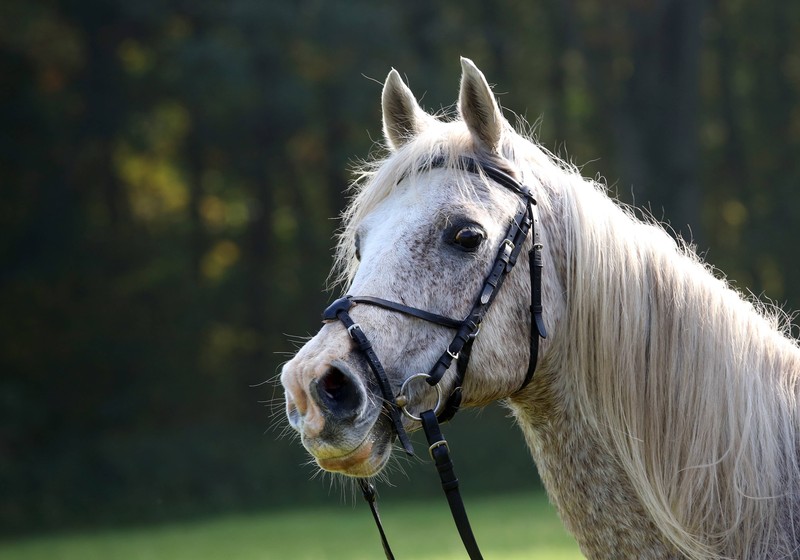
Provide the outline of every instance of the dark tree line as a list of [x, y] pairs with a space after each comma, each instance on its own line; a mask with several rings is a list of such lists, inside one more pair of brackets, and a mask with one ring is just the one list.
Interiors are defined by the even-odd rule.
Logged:
[[[368, 156], [380, 134], [379, 82], [392, 66], [405, 73], [427, 109], [437, 110], [455, 100], [460, 54], [473, 58], [496, 85], [503, 105], [540, 124], [537, 134], [544, 146], [584, 166], [586, 175], [602, 174], [621, 199], [643, 206], [688, 237], [739, 285], [800, 310], [800, 274], [795, 243], [800, 234], [800, 4], [788, 2], [662, 0], [605, 2], [599, 0], [410, 2], [389, 6], [360, 0], [279, 2], [8, 0], [0, 6], [0, 440], [0, 528], [16, 531], [104, 521], [157, 519], [194, 512], [284, 504], [299, 495], [326, 494], [307, 479], [300, 447], [269, 430], [281, 412], [280, 395], [270, 382], [293, 345], [287, 337], [315, 331], [319, 311], [330, 296], [322, 290], [331, 263], [330, 250], [353, 159]], [[508, 473], [508, 480], [531, 478], [528, 473]]]

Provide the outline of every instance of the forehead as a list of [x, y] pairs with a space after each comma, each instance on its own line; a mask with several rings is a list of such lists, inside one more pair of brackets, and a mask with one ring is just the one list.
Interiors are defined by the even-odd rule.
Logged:
[[513, 203], [514, 198], [501, 187], [486, 184], [479, 175], [465, 171], [449, 169], [432, 169], [405, 177], [392, 187], [388, 195], [367, 214], [359, 224], [354, 224], [360, 229], [368, 229], [379, 228], [383, 225], [396, 225], [401, 223], [410, 226], [417, 224], [435, 222], [447, 222], [455, 218], [468, 218], [477, 221], [489, 220], [503, 216], [507, 213], [505, 209]]

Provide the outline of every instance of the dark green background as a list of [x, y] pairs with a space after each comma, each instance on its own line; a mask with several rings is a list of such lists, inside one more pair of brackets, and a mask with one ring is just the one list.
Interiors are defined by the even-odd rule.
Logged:
[[[299, 444], [283, 433], [282, 391], [273, 385], [280, 366], [299, 338], [316, 330], [321, 307], [335, 295], [324, 292], [335, 228], [354, 159], [368, 156], [380, 134], [379, 84], [392, 66], [404, 74], [427, 110], [451, 106], [456, 97], [461, 55], [472, 57], [496, 88], [503, 106], [537, 123], [541, 144], [579, 164], [587, 176], [603, 175], [613, 194], [648, 210], [687, 237], [739, 287], [800, 309], [800, 271], [796, 246], [800, 231], [800, 3], [776, 0], [524, 1], [255, 1], [85, 1], [3, 0], [0, 11], [0, 531], [14, 533], [123, 522], [149, 522], [199, 514], [340, 500], [336, 484], [314, 474]], [[537, 484], [519, 432], [496, 410], [458, 418], [450, 429], [462, 477], [474, 490], [492, 492]], [[410, 465], [410, 479], [395, 473], [401, 497], [437, 492], [432, 474]]]

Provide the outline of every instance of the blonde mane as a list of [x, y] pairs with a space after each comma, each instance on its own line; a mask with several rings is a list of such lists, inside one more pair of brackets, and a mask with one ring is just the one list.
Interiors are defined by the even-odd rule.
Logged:
[[665, 537], [690, 558], [766, 558], [779, 549], [790, 555], [798, 536], [793, 534], [800, 467], [798, 463], [798, 382], [800, 359], [797, 341], [790, 337], [790, 321], [777, 307], [748, 301], [710, 270], [690, 248], [673, 240], [659, 224], [636, 219], [631, 212], [608, 197], [600, 185], [587, 181], [555, 159], [543, 167], [537, 148], [518, 136], [513, 143], [541, 185], [550, 185], [550, 195], [558, 198], [558, 214], [549, 218], [562, 221], [563, 238], [555, 240], [567, 256], [564, 282], [566, 305], [564, 321], [553, 344], [564, 358], [561, 374], [569, 376], [580, 408], [606, 444], [613, 448], [639, 499]]
[[[538, 195], [550, 259], [561, 262], [560, 277], [548, 285], [562, 285], [565, 305], [548, 345], [549, 360], [586, 421], [617, 461], [654, 525], [674, 547], [689, 558], [759, 558], [792, 553], [799, 537], [795, 533], [800, 467], [798, 460], [798, 382], [800, 358], [797, 341], [790, 336], [788, 319], [776, 307], [748, 301], [716, 275], [686, 245], [675, 241], [657, 222], [636, 218], [632, 211], [608, 197], [602, 184], [582, 178], [577, 170], [510, 129], [503, 134], [502, 153]], [[335, 269], [339, 280], [347, 284], [357, 266], [354, 245], [355, 227], [403, 178], [424, 171], [433, 154], [454, 160], [463, 154], [486, 159], [488, 154], [475, 154], [470, 134], [461, 120], [433, 124], [389, 156], [360, 166], [337, 245]]]

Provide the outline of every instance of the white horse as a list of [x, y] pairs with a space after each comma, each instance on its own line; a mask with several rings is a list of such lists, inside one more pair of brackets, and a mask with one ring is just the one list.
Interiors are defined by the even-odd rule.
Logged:
[[[388, 149], [386, 158], [366, 164], [356, 183], [336, 252], [337, 271], [348, 293], [381, 297], [455, 318], [468, 313], [519, 202], [516, 196], [481, 174], [429, 163], [434, 156], [453, 162], [464, 156], [503, 168], [530, 188], [538, 200], [545, 262], [542, 284], [548, 338], [543, 341], [534, 381], [519, 391], [527, 370], [529, 332], [527, 254], [525, 250], [487, 315], [473, 349], [463, 390], [463, 404], [471, 407], [504, 400], [521, 427], [552, 503], [588, 558], [784, 558], [800, 556], [800, 467], [798, 456], [800, 349], [789, 333], [790, 323], [779, 310], [744, 299], [682, 243], [676, 243], [659, 224], [642, 221], [606, 194], [605, 189], [515, 131], [504, 118], [482, 73], [464, 58], [457, 119], [445, 120], [425, 113], [394, 69], [388, 76], [383, 89], [383, 128]], [[289, 422], [322, 469], [357, 477], [374, 476], [388, 462], [394, 436], [372, 376], [341, 323], [326, 324], [281, 371]], [[452, 338], [450, 329], [375, 306], [356, 305], [351, 314], [369, 336], [395, 390], [412, 374], [428, 371]], [[432, 406], [436, 394], [419, 383], [410, 397], [419, 410]], [[441, 382], [447, 394], [455, 374], [452, 366]], [[416, 429], [419, 424], [404, 418], [405, 429]]]

